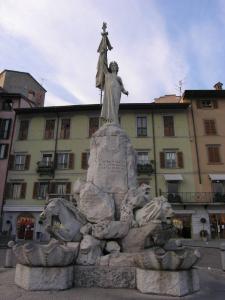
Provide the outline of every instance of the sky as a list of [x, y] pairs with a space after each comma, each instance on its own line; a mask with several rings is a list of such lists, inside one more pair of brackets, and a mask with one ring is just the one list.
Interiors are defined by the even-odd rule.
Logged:
[[212, 89], [214, 84], [219, 81], [225, 82], [225, 0], [37, 0], [0, 0], [0, 71], [7, 69], [28, 72], [42, 84], [47, 91], [45, 101], [45, 106], [100, 103], [99, 89], [95, 88], [95, 79], [98, 57], [97, 49], [100, 42], [103, 21], [107, 22], [107, 29], [113, 49], [108, 54], [108, 61], [117, 61], [119, 65], [119, 75], [122, 79], [125, 87], [129, 92], [129, 97], [123, 95], [121, 99], [122, 103], [135, 102], [147, 103], [166, 94], [179, 94], [179, 82], [182, 82], [182, 92], [186, 89]]

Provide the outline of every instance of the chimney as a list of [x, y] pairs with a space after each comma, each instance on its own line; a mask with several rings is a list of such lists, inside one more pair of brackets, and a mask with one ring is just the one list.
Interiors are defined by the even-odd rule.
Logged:
[[223, 84], [221, 82], [217, 82], [214, 86], [214, 89], [217, 90], [222, 90], [222, 88]]

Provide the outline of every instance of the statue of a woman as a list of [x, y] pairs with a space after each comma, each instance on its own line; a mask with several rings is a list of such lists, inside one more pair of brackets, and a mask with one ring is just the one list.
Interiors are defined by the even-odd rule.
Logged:
[[118, 113], [121, 95], [121, 92], [127, 95], [129, 94], [124, 88], [121, 78], [117, 74], [119, 69], [118, 64], [114, 61], [110, 63], [108, 68], [107, 57], [107, 51], [112, 49], [112, 46], [111, 46], [107, 36], [108, 34], [105, 30], [107, 25], [103, 22], [103, 27], [102, 40], [99, 46], [98, 51], [100, 53], [98, 63], [96, 79], [96, 87], [97, 87], [104, 91], [103, 103], [101, 112], [101, 116], [105, 121], [118, 124], [119, 123], [118, 118]]

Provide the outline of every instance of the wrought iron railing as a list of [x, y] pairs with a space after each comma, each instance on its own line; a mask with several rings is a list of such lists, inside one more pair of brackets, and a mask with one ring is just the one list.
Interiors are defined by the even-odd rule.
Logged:
[[52, 194], [47, 194], [46, 198], [46, 202], [48, 203], [50, 199], [57, 198], [62, 198], [69, 201], [74, 202], [73, 195], [71, 194], [62, 194], [50, 193]]
[[225, 203], [225, 194], [209, 192], [188, 192], [174, 193], [162, 192], [164, 193], [160, 193], [167, 198], [170, 203], [216, 203]]
[[137, 170], [138, 174], [145, 174], [150, 175], [152, 174], [154, 170], [153, 171], [153, 166], [151, 162], [150, 161], [148, 162], [142, 163], [138, 163], [137, 166]]
[[37, 172], [41, 175], [53, 174], [54, 172], [54, 162], [52, 161], [38, 161], [37, 164]]

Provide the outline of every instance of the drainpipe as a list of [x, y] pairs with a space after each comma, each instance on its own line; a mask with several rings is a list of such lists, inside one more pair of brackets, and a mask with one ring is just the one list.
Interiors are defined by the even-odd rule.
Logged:
[[55, 171], [57, 164], [57, 160], [56, 156], [58, 143], [58, 138], [59, 122], [59, 115], [57, 111], [56, 116], [57, 116], [56, 129], [56, 136], [55, 140], [54, 155], [54, 162], [53, 167], [54, 165], [54, 170], [52, 178], [54, 179], [55, 177]]
[[156, 151], [155, 136], [155, 131], [154, 116], [154, 111], [153, 108], [151, 114], [152, 118], [152, 122], [153, 138], [153, 149], [154, 163], [155, 167], [154, 165], [154, 170], [155, 186], [155, 192], [157, 198], [158, 195], [158, 187], [157, 178], [157, 174], [156, 165], [157, 167], [156, 160]]
[[197, 165], [198, 172], [199, 184], [203, 183], [202, 182], [201, 177], [201, 173], [199, 159], [199, 153], [198, 146], [197, 142], [196, 129], [195, 123], [193, 110], [192, 105], [192, 99], [191, 101], [191, 112], [192, 122], [194, 135], [195, 151], [196, 151]]

